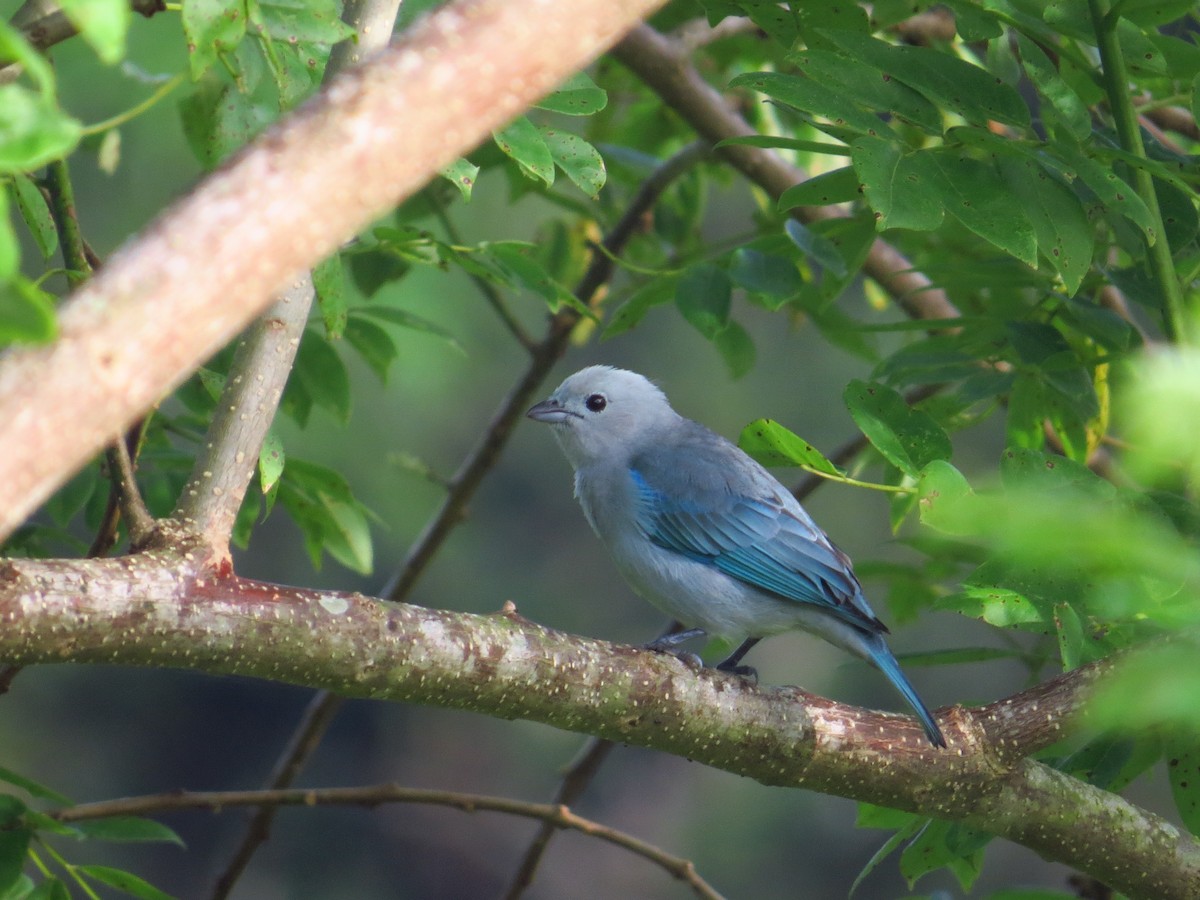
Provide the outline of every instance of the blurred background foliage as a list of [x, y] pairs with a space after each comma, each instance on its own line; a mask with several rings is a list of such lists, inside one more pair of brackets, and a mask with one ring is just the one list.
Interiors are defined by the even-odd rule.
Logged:
[[[556, 375], [599, 361], [636, 369], [661, 383], [677, 407], [765, 459], [871, 482], [879, 491], [831, 482], [805, 499], [810, 512], [850, 554], [918, 689], [929, 705], [984, 703], [1118, 650], [1133, 648], [1079, 730], [1044, 759], [1197, 830], [1200, 779], [1190, 778], [1200, 733], [1195, 482], [1200, 399], [1195, 277], [1200, 266], [1195, 165], [1196, 12], [1191, 3], [997, 0], [858, 4], [674, 0], [651, 24], [686, 45], [692, 62], [760, 132], [741, 143], [774, 150], [813, 176], [775, 199], [711, 154], [684, 168], [641, 224], [599, 306], [579, 321]], [[239, 528], [238, 573], [267, 580], [379, 592], [443, 497], [443, 483], [476, 441], [529, 356], [514, 334], [539, 339], [549, 309], [577, 303], [570, 290], [645, 178], [696, 139], [690, 127], [621, 65], [603, 58], [317, 269], [319, 301]], [[132, 21], [121, 3], [64, 3], [86, 33], [53, 49], [49, 68], [10, 31], [0, 32], [0, 55], [25, 62], [27, 77], [0, 88], [0, 132], [11, 229], [0, 235], [0, 337], [27, 342], [53, 337], [53, 306], [69, 289], [49, 208], [55, 160], [67, 155], [81, 232], [101, 261], [223, 158], [314, 91], [331, 44], [345, 36], [335, 3], [185, 3]], [[686, 856], [724, 893], [757, 897], [842, 896], [865, 868], [856, 896], [1063, 896], [1069, 873], [1017, 847], [885, 810], [855, 809], [845, 800], [765, 787], [663, 755], [620, 747], [575, 810]], [[78, 801], [165, 790], [254, 788], [263, 782], [309, 696], [298, 688], [177, 673], [44, 666], [21, 674], [0, 709], [1, 764]], [[511, 599], [525, 616], [552, 628], [637, 644], [662, 629], [658, 614], [629, 595], [571, 501], [569, 470], [546, 432], [522, 426], [410, 598], [419, 604], [488, 613]], [[285, 810], [234, 895], [265, 898], [481, 896], [501, 890], [535, 827], [525, 822], [418, 807]], [[357, 701], [345, 707], [302, 780], [311, 785], [383, 782], [546, 799], [582, 739], [540, 725]], [[240, 832], [239, 815], [166, 817], [188, 846], [72, 845], [70, 859], [124, 866], [179, 896], [203, 896]], [[230, 362], [224, 351], [149, 419], [140, 456], [141, 486], [157, 515], [173, 508]], [[568, 833], [557, 837], [529, 896], [686, 896], [686, 888], [608, 846]], [[881, 678], [822, 643], [799, 635], [776, 638], [754, 652], [761, 677], [863, 705], [895, 706]], [[9, 542], [8, 554], [81, 555], [104, 512], [107, 478], [97, 460]], [[865, 252], [880, 233], [957, 308], [952, 321], [862, 275]], [[789, 218], [790, 209], [836, 207], [839, 219]], [[837, 466], [826, 458], [860, 434], [868, 439]], [[892, 832], [899, 857], [867, 865]], [[434, 4], [404, 2], [399, 28]]]

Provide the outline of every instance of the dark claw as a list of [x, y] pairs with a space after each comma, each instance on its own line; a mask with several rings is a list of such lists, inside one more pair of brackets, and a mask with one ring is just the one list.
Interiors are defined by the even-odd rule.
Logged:
[[719, 671], [750, 679], [757, 686], [759, 679], [757, 670], [753, 667], [748, 665], [727, 665], [723, 663], [715, 667]]

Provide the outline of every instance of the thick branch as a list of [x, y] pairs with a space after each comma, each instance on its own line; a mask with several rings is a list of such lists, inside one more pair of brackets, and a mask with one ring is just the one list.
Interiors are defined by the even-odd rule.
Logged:
[[788, 687], [762, 689], [713, 671], [694, 672], [673, 658], [550, 631], [521, 619], [512, 609], [489, 617], [437, 611], [350, 594], [284, 588], [223, 575], [204, 564], [199, 553], [156, 552], [122, 559], [43, 562], [12, 560], [0, 574], [0, 662], [19, 665], [65, 661], [188, 668], [214, 673], [247, 675], [326, 688], [343, 694], [467, 709], [507, 718], [518, 717], [676, 754], [770, 784], [803, 787], [953, 820], [1023, 843], [1045, 856], [1074, 866], [1133, 896], [1162, 898], [1200, 895], [1200, 844], [1167, 822], [1117, 797], [1021, 757], [1060, 738], [1102, 665], [1085, 668], [1024, 694], [975, 711], [949, 708], [938, 715], [951, 746], [947, 752], [930, 748], [916, 723], [906, 717], [847, 707]]
[[10, 533], [55, 487], [248, 323], [281, 288], [374, 218], [423, 185], [430, 177], [606, 48], [661, 0], [460, 0], [427, 17], [392, 47], [334, 82], [321, 96], [260, 138], [163, 215], [61, 309], [59, 339], [47, 347], [9, 351], [0, 361], [0, 441], [7, 449], [0, 461], [0, 538]]

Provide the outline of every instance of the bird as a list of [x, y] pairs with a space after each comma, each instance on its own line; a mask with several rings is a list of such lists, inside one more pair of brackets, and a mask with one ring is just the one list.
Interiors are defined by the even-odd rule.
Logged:
[[569, 375], [549, 397], [528, 409], [527, 417], [550, 426], [574, 473], [574, 490], [585, 517], [636, 594], [685, 626], [685, 630], [665, 634], [645, 646], [658, 652], [675, 652], [685, 641], [707, 635], [726, 639], [738, 648], [715, 668], [722, 671], [757, 675], [740, 660], [762, 638], [794, 629], [806, 630], [863, 659], [881, 671], [914, 710], [931, 745], [945, 747], [945, 738], [884, 640], [889, 630], [870, 608], [850, 560], [816, 524], [793, 495], [773, 475], [728, 440], [674, 411], [662, 389], [637, 372], [596, 364]]

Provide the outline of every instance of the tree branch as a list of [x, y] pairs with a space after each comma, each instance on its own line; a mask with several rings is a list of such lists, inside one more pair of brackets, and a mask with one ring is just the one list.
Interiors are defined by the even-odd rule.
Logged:
[[311, 276], [307, 273], [297, 277], [263, 317], [254, 323], [239, 343], [203, 444], [173, 516], [182, 526], [204, 537], [214, 555], [228, 554], [231, 533], [243, 499], [256, 470], [263, 443], [272, 424], [311, 309], [314, 292]]
[[94, 820], [113, 816], [144, 815], [172, 811], [202, 809], [218, 812], [230, 807], [253, 806], [287, 806], [348, 805], [374, 807], [390, 803], [410, 803], [451, 807], [468, 813], [491, 811], [540, 820], [553, 829], [571, 829], [613, 844], [655, 863], [674, 877], [688, 884], [698, 897], [719, 900], [721, 896], [696, 871], [691, 861], [670, 854], [629, 834], [577, 815], [562, 804], [539, 804], [488, 795], [410, 788], [393, 783], [365, 787], [221, 792], [175, 792], [79, 805], [51, 812], [53, 817], [64, 823]]
[[13, 349], [0, 358], [0, 441], [8, 450], [0, 459], [0, 539], [8, 535], [54, 488], [261, 312], [280, 289], [371, 220], [423, 185], [427, 179], [599, 53], [662, 0], [578, 0], [570, 6], [550, 0], [457, 0], [424, 19], [387, 50], [341, 78], [206, 179], [198, 189], [162, 215], [60, 309], [60, 337], [48, 347]]
[[0, 572], [0, 660], [7, 664], [71, 662], [160, 666], [253, 676], [329, 689], [342, 694], [466, 709], [508, 718], [517, 717], [672, 753], [773, 785], [803, 787], [955, 821], [1013, 840], [1090, 874], [1134, 897], [1183, 898], [1200, 894], [1200, 843], [1174, 826], [1118, 797], [1022, 757], [1062, 739], [1093, 683], [1110, 666], [1100, 662], [976, 711], [953, 706], [938, 715], [951, 749], [931, 749], [915, 721], [903, 716], [853, 708], [788, 687], [763, 689], [714, 671], [694, 672], [674, 658], [543, 629], [508, 611], [486, 617], [432, 610], [346, 593], [287, 588], [239, 578], [206, 564], [203, 546], [175, 553], [162, 550], [123, 559], [64, 561], [11, 560]]

